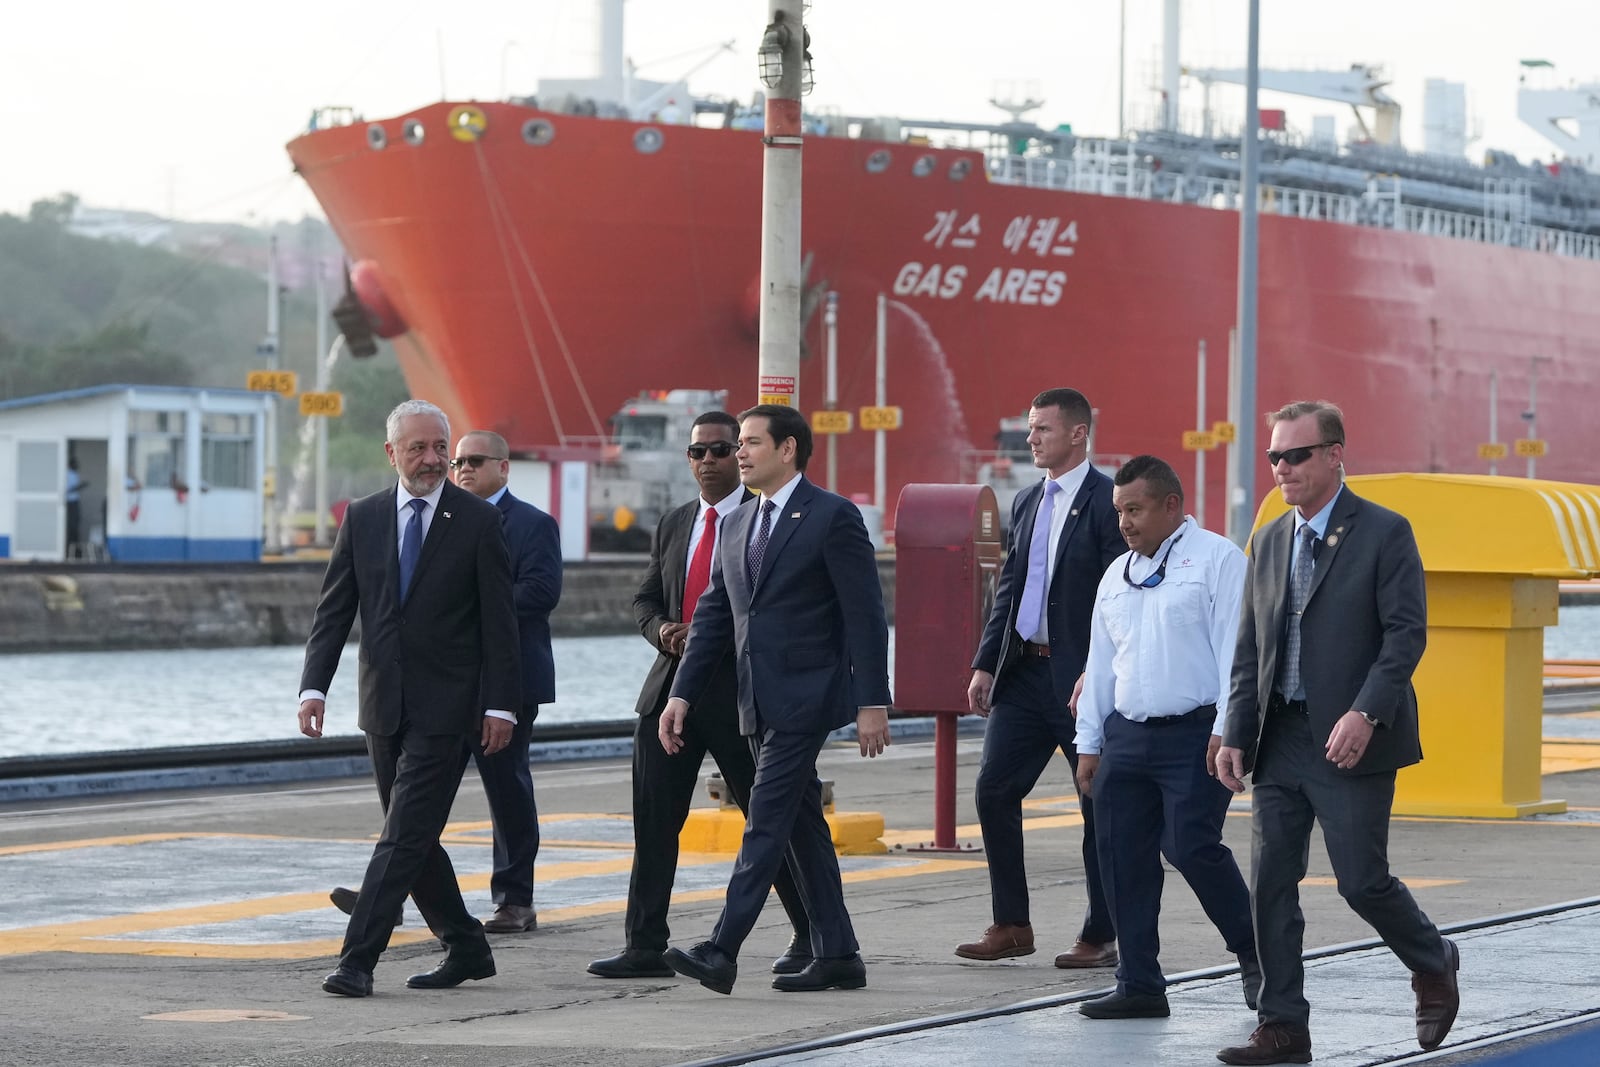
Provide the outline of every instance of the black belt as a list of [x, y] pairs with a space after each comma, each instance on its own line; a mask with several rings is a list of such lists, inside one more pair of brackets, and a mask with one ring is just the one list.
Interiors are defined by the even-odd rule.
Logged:
[[1140, 721], [1142, 725], [1159, 726], [1165, 726], [1184, 723], [1191, 723], [1196, 720], [1214, 718], [1217, 710], [1215, 704], [1209, 704], [1180, 715], [1152, 716]]
[[1022, 654], [1045, 658], [1049, 658], [1051, 654], [1050, 647], [1046, 645], [1037, 644], [1023, 639], [1021, 646]]
[[1302, 716], [1309, 714], [1306, 700], [1288, 700], [1275, 691], [1270, 700], [1268, 709], [1269, 713], [1285, 711]]

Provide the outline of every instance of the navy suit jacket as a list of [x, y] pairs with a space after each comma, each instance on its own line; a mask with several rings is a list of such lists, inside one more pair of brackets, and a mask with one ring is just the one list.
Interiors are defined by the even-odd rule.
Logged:
[[[1324, 541], [1316, 555], [1309, 598], [1301, 620], [1301, 673], [1312, 731], [1319, 746], [1325, 744], [1337, 720], [1353, 708], [1381, 720], [1358, 764], [1340, 775], [1392, 772], [1421, 760], [1417, 703], [1411, 678], [1426, 646], [1427, 618], [1424, 570], [1409, 522], [1396, 512], [1360, 498], [1345, 486], [1331, 511]], [[1288, 590], [1296, 519], [1292, 510], [1262, 527], [1252, 537], [1223, 743], [1243, 750], [1247, 771], [1254, 766], [1270, 700], [1280, 669], [1279, 660], [1286, 631]]]
[[510, 558], [522, 669], [522, 697], [524, 711], [536, 715], [538, 705], [555, 701], [555, 678], [549, 617], [561, 598], [563, 572], [558, 524], [555, 519], [531, 504], [514, 497], [508, 489], [496, 503], [502, 517], [502, 526]]
[[366, 733], [394, 735], [403, 719], [425, 734], [476, 733], [486, 707], [516, 712], [522, 706], [510, 568], [498, 511], [477, 497], [447, 482], [427, 532], [406, 601], [400, 602], [396, 486], [351, 502], [332, 550], [307, 647], [300, 688], [327, 692], [355, 617], [360, 616], [358, 726]]
[[[1071, 505], [1059, 542], [1046, 604], [1053, 684], [1064, 705], [1086, 664], [1090, 640], [1090, 623], [1098, 585], [1107, 567], [1126, 550], [1112, 503], [1112, 480], [1091, 465]], [[1016, 630], [1018, 606], [1027, 577], [1028, 555], [1044, 484], [1044, 479], [1018, 494], [1014, 501], [1006, 559], [997, 586], [995, 602], [971, 667], [996, 676], [991, 700], [1000, 699], [1007, 669], [1021, 656], [1021, 639]]]
[[829, 732], [854, 721], [859, 707], [890, 704], [887, 665], [887, 624], [874, 553], [858, 509], [849, 501], [800, 478], [784, 508], [775, 512], [760, 574], [753, 585], [747, 569], [747, 549], [760, 504], [753, 498], [724, 520], [709, 585], [698, 603], [671, 693], [693, 705], [701, 698], [719, 662], [731, 647], [736, 655], [741, 733], [754, 736], [761, 728], [798, 733]]

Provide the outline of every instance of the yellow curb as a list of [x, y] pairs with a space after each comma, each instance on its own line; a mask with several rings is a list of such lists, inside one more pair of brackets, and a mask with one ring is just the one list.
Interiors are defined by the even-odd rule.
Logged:
[[[680, 837], [680, 849], [685, 852], [732, 854], [738, 852], [745, 825], [744, 815], [736, 809], [718, 809], [701, 808], [691, 810]], [[885, 824], [882, 814], [875, 812], [848, 812], [826, 811], [825, 815], [836, 850], [844, 855], [868, 855], [885, 853], [889, 850], [883, 840]]]

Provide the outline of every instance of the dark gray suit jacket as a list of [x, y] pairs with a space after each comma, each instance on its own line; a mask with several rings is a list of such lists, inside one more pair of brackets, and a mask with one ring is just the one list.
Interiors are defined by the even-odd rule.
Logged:
[[[687, 556], [691, 530], [700, 509], [697, 499], [664, 514], [653, 537], [649, 566], [634, 600], [635, 617], [642, 634], [659, 653], [648, 671], [636, 705], [636, 713], [642, 716], [660, 713], [668, 698], [680, 659], [661, 646], [660, 631], [664, 622], [681, 622], [688, 563]], [[703, 699], [722, 699], [732, 703], [736, 693], [731, 648], [724, 656]], [[727, 530], [730, 516], [722, 516], [719, 537]], [[747, 501], [753, 496], [746, 490], [740, 500]]]
[[360, 613], [359, 726], [364, 732], [392, 736], [404, 718], [424, 734], [475, 733], [487, 707], [516, 713], [521, 707], [520, 669], [510, 567], [499, 510], [447, 481], [423, 544], [408, 598], [400, 602], [396, 486], [354, 501], [348, 508], [329, 561], [308, 644], [300, 688], [327, 692], [355, 617]]
[[[1427, 617], [1423, 566], [1412, 531], [1404, 516], [1358, 497], [1346, 486], [1336, 500], [1315, 565], [1310, 596], [1301, 623], [1301, 670], [1313, 735], [1324, 745], [1339, 717], [1353, 709], [1381, 720], [1362, 759], [1348, 774], [1391, 772], [1421, 760], [1416, 698], [1411, 679], [1426, 645]], [[1295, 516], [1292, 510], [1262, 527], [1252, 538], [1223, 744], [1244, 750], [1246, 770], [1253, 768], [1278, 670], [1284, 635]]]
[[697, 608], [671, 694], [696, 704], [722, 657], [732, 648], [736, 653], [741, 733], [754, 736], [760, 725], [783, 732], [806, 733], [833, 730], [854, 721], [859, 707], [889, 704], [886, 618], [873, 550], [859, 511], [852, 503], [801, 478], [781, 511], [775, 512], [760, 574], [753, 586], [745, 563], [751, 531], [758, 518], [758, 501], [748, 501], [723, 522], [709, 586]]

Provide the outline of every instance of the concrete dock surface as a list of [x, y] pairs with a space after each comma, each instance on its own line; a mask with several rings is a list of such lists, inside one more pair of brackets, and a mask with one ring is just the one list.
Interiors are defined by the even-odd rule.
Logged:
[[[405, 976], [431, 968], [442, 955], [412, 907], [375, 974], [375, 996], [352, 1001], [322, 993], [319, 981], [334, 965], [345, 918], [326, 902], [331, 886], [359, 884], [380, 816], [374, 787], [366, 780], [12, 804], [0, 807], [0, 1064], [427, 1067], [606, 1064], [620, 1067], [717, 1062], [928, 1064], [1070, 1062], [1082, 1065], [1213, 1064], [1217, 1048], [1245, 1040], [1253, 1026], [1228, 955], [1182, 879], [1168, 871], [1162, 918], [1163, 968], [1172, 979], [1170, 1020], [1091, 1021], [1077, 1014], [1076, 1001], [1112, 987], [1112, 971], [1059, 971], [1051, 960], [1071, 944], [1084, 910], [1079, 819], [1065, 759], [1054, 760], [1024, 812], [1037, 954], [988, 964], [956, 958], [954, 945], [978, 936], [991, 919], [983, 854], [940, 855], [899, 850], [932, 839], [934, 745], [912, 740], [869, 762], [846, 743], [825, 750], [820, 772], [835, 782], [839, 810], [882, 812], [887, 854], [842, 857], [847, 899], [868, 966], [867, 989], [789, 995], [770, 989], [769, 963], [789, 938], [775, 898], [743, 951], [733, 995], [720, 996], [684, 979], [613, 981], [587, 975], [586, 964], [623, 948], [622, 918], [631, 854], [629, 766], [626, 759], [537, 765], [534, 772], [544, 837], [538, 865], [537, 931], [492, 937], [499, 975], [447, 991], [408, 991]], [[1600, 908], [1593, 904], [1485, 923], [1595, 896], [1600, 876], [1600, 721], [1592, 711], [1547, 716], [1544, 795], [1568, 800], [1567, 813], [1513, 821], [1396, 818], [1391, 834], [1391, 863], [1438, 925], [1460, 928], [1462, 1014], [1442, 1053], [1416, 1060], [1408, 974], [1339, 898], [1318, 839], [1303, 892], [1315, 1062], [1325, 1064], [1502, 1062], [1475, 1041], [1600, 1014]], [[469, 772], [453, 813], [447, 845], [474, 913], [489, 914], [490, 833], [481, 788]], [[673, 943], [686, 946], [710, 934], [733, 857], [684, 854], [672, 914]], [[959, 742], [958, 840], [978, 841], [971, 795], [982, 741], [968, 736]], [[1226, 839], [1248, 869], [1249, 801], [1237, 801]], [[1586, 1060], [1600, 1063], [1600, 1032], [1590, 1025]], [[1552, 1038], [1530, 1033], [1525, 1042], [1538, 1051]], [[1547, 1052], [1526, 1063], [1560, 1063]]]

